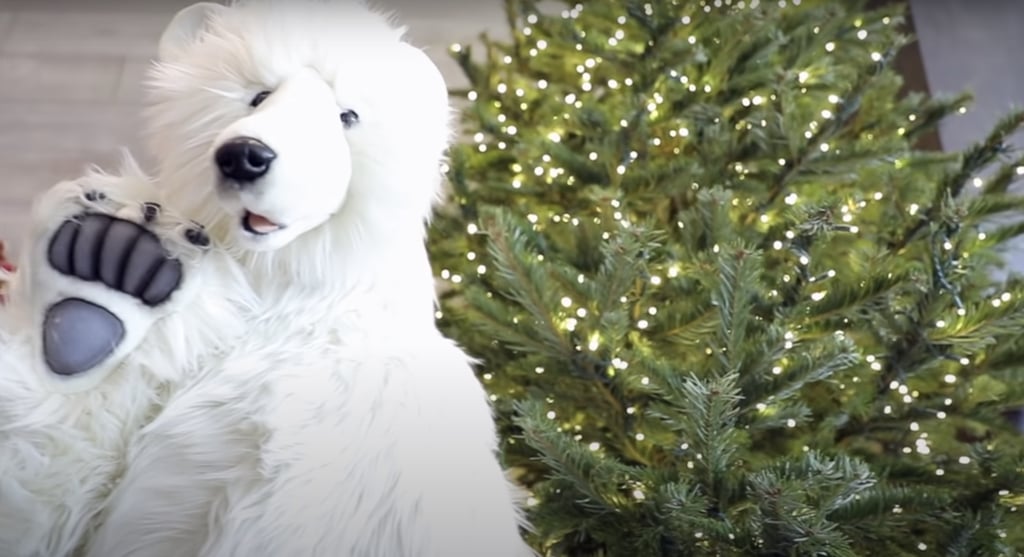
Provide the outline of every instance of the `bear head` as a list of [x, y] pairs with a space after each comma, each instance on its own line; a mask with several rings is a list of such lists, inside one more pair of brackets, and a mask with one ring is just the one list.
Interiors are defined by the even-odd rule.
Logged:
[[286, 252], [291, 259], [330, 257], [340, 243], [359, 244], [366, 250], [401, 235], [422, 242], [425, 225], [442, 186], [441, 166], [452, 135], [448, 91], [439, 70], [423, 51], [405, 42], [405, 28], [395, 25], [389, 16], [355, 0], [240, 0], [227, 5], [202, 2], [179, 11], [160, 38], [158, 58], [149, 74], [148, 135], [151, 152], [157, 163], [159, 182], [170, 189], [165, 197], [208, 226], [217, 242], [238, 253], [265, 257]]

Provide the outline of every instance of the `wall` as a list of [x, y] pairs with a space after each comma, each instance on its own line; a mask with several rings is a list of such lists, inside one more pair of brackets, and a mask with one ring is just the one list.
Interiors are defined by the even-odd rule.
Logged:
[[[910, 0], [911, 7], [928, 84], [933, 94], [956, 93], [966, 90], [974, 93], [975, 101], [966, 114], [949, 118], [940, 125], [939, 132], [944, 149], [952, 151], [963, 149], [984, 138], [996, 123], [1013, 106], [1024, 107], [1024, 0]], [[996, 276], [1005, 276], [1006, 272], [1024, 273], [1024, 237], [1009, 244], [1005, 255], [1008, 268], [996, 272]], [[1024, 150], [1024, 132], [1012, 136], [1010, 143], [1016, 149]], [[1020, 220], [1020, 216], [1001, 217], [998, 222]]]
[[[967, 89], [975, 94], [975, 104], [965, 115], [946, 121], [940, 128], [943, 145], [947, 150], [959, 150], [982, 138], [1013, 103], [1024, 106], [1024, 0], [910, 0], [911, 7], [928, 80], [932, 93], [956, 93]], [[1024, 134], [1018, 134], [1014, 141], [1019, 148], [1024, 148]]]

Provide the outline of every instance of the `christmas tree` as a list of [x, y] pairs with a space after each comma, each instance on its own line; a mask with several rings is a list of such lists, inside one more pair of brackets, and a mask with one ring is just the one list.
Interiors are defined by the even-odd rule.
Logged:
[[430, 246], [443, 289], [439, 325], [481, 361], [478, 372], [497, 410], [504, 462], [529, 491], [530, 539], [541, 554], [556, 556], [701, 556], [1018, 555], [1024, 545], [1024, 443], [1006, 413], [1024, 404], [1024, 289], [1018, 278], [994, 279], [1006, 242], [1024, 233], [1024, 224], [1006, 219], [1024, 206], [1009, 186], [1024, 174], [1024, 162], [1005, 142], [1024, 122], [1024, 113], [1014, 112], [965, 153], [928, 152], [914, 145], [942, 119], [966, 110], [969, 99], [904, 95], [892, 59], [908, 43], [903, 6], [872, 9], [856, 2], [603, 0], [559, 4], [506, 0], [511, 40], [482, 39], [482, 50], [452, 45], [472, 88], [462, 92], [465, 141], [452, 150], [447, 169], [452, 199], [434, 222]]

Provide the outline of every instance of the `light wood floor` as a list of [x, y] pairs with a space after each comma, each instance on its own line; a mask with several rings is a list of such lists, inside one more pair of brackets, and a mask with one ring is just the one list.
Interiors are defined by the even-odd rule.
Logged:
[[[141, 79], [155, 48], [160, 32], [175, 12], [193, 0], [162, 0], [158, 2], [119, 0], [0, 0], [0, 237], [16, 249], [28, 225], [28, 211], [33, 195], [58, 181], [79, 175], [87, 164], [115, 165], [122, 145], [138, 150], [138, 112], [141, 95]], [[502, 36], [503, 16], [499, 0], [472, 3], [461, 0], [377, 0], [376, 4], [397, 11], [400, 20], [409, 26], [411, 38], [431, 55], [453, 86], [464, 85], [463, 77], [446, 52], [452, 41], [470, 42], [484, 29]]]

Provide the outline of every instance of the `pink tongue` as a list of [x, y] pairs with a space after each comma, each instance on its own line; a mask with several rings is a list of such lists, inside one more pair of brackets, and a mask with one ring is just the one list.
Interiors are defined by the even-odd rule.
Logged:
[[261, 215], [250, 212], [247, 217], [247, 223], [250, 228], [258, 232], [263, 233], [272, 232], [280, 228], [280, 226]]

